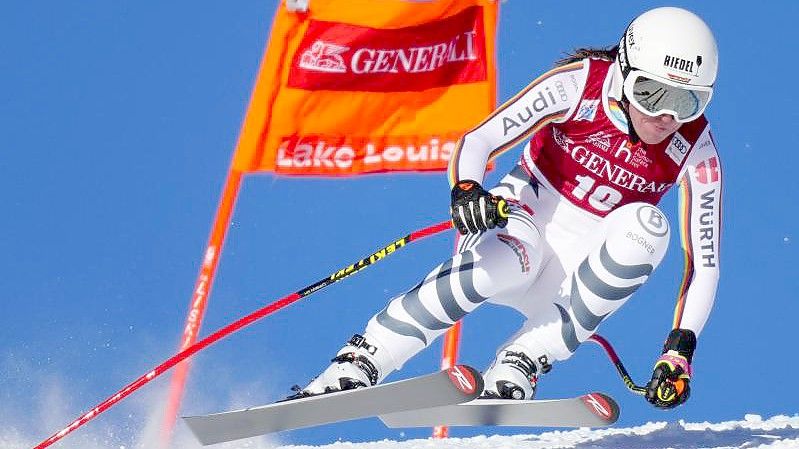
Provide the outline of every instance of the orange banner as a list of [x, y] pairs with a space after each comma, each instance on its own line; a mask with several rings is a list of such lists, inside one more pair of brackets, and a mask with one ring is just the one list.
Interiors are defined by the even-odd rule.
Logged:
[[494, 109], [496, 100], [495, 41], [498, 2], [491, 0], [441, 0], [426, 2], [402, 0], [311, 0], [309, 12], [289, 12], [282, 3], [278, 9], [233, 160], [233, 169], [242, 172], [267, 171], [288, 175], [312, 175], [343, 176], [377, 172], [446, 170], [448, 161], [458, 139]]

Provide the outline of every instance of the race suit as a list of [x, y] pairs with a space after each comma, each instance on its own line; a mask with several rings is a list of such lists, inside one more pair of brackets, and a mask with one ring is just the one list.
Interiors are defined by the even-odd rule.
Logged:
[[664, 257], [671, 231], [665, 215], [656, 206], [663, 195], [678, 182], [680, 186], [680, 231], [686, 265], [672, 326], [701, 333], [714, 302], [719, 274], [722, 172], [716, 148], [705, 116], [682, 125], [677, 132], [659, 144], [649, 145], [630, 137], [626, 115], [621, 108], [621, 73], [614, 62], [598, 59], [585, 59], [554, 68], [535, 80], [462, 138], [450, 161], [450, 182], [470, 179], [482, 183], [488, 161], [529, 138], [518, 165], [490, 191], [509, 200], [512, 206], [507, 226], [461, 238], [457, 254], [433, 270], [413, 289], [396, 297], [368, 323], [364, 336], [385, 349], [386, 372], [397, 368], [447, 330], [452, 324], [486, 301], [511, 306], [527, 317], [523, 327], [506, 343], [519, 345], [531, 356], [564, 361], [645, 282]]

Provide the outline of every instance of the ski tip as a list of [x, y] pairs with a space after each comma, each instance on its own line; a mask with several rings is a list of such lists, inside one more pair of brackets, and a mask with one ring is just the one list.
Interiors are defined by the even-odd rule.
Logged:
[[218, 442], [211, 439], [209, 439], [207, 435], [202, 432], [202, 416], [181, 416], [182, 419], [196, 439], [204, 446], [217, 443]]
[[445, 370], [455, 388], [456, 388], [463, 394], [466, 400], [476, 399], [482, 393], [484, 385], [482, 377], [477, 370], [467, 365], [455, 365]]
[[598, 392], [594, 392], [581, 396], [581, 399], [588, 410], [598, 417], [607, 425], [613, 424], [618, 420], [620, 413], [620, 408], [616, 401], [613, 398], [606, 394]]

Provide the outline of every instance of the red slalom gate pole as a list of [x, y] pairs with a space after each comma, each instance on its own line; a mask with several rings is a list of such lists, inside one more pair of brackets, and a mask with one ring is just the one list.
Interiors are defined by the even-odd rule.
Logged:
[[290, 294], [227, 325], [181, 351], [153, 369], [135, 380], [75, 420], [63, 429], [49, 437], [37, 445], [34, 449], [46, 448], [99, 415], [129, 395], [179, 363], [221, 339], [295, 302], [345, 278], [358, 272], [392, 254], [410, 243], [449, 229], [453, 226], [449, 220], [413, 232], [389, 244], [377, 251], [353, 264], [347, 266], [294, 293]]
[[[442, 370], [450, 368], [457, 363], [457, 359], [459, 343], [461, 331], [461, 321], [457, 321], [445, 334], [443, 355], [441, 365]], [[449, 434], [447, 426], [438, 425], [433, 428], [432, 437], [438, 439], [447, 438]]]
[[[445, 334], [443, 345], [441, 365], [440, 366], [442, 370], [448, 369], [452, 367], [457, 363], [458, 351], [460, 344], [460, 337], [462, 329], [462, 321], [457, 321]], [[439, 425], [432, 428], [432, 436], [435, 440], [449, 437], [449, 430], [448, 426]], [[457, 249], [462, 236], [456, 233], [455, 246], [453, 253], [457, 253]]]
[[[201, 267], [194, 287], [178, 352], [184, 351], [197, 341], [220, 256], [242, 180], [243, 174], [236, 170], [231, 169], [226, 180], [218, 206]], [[161, 431], [161, 447], [168, 446], [179, 410], [190, 368], [190, 363], [186, 362], [177, 366], [172, 378]]]

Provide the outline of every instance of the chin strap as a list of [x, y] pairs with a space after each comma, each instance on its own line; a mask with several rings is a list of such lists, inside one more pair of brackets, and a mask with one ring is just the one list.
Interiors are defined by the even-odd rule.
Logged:
[[627, 60], [626, 53], [626, 30], [620, 42], [616, 60], [615, 63], [618, 69], [614, 75], [621, 75], [621, 96], [619, 102], [621, 108], [627, 121], [629, 138], [632, 144], [636, 144], [641, 141], [635, 130], [629, 113], [630, 103], [624, 91], [624, 82], [631, 70], [631, 68]]
[[622, 89], [622, 97], [620, 103], [621, 108], [624, 114], [627, 121], [628, 127], [628, 132], [630, 140], [630, 143], [635, 144], [639, 143], [640, 139], [633, 125], [629, 112], [630, 105]]

